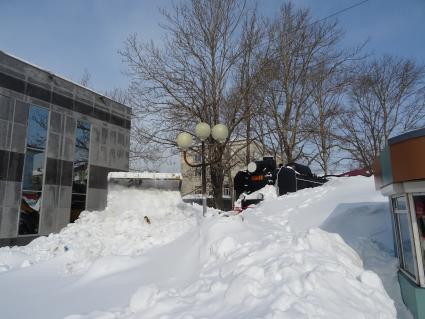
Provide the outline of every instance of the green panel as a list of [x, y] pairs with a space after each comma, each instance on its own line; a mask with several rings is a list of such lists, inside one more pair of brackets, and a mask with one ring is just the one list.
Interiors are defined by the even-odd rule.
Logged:
[[390, 151], [388, 146], [387, 146], [381, 151], [380, 156], [380, 161], [382, 173], [382, 182], [384, 186], [388, 185], [393, 183], [393, 179], [391, 163]]
[[425, 319], [425, 289], [418, 286], [402, 273], [399, 270], [398, 275], [402, 297], [405, 304], [412, 314], [415, 319]]

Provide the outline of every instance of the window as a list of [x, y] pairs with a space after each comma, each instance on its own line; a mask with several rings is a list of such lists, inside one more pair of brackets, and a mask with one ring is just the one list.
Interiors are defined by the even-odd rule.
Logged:
[[230, 188], [228, 186], [224, 186], [223, 189], [223, 196], [230, 196]]
[[46, 109], [35, 106], [31, 106], [29, 112], [29, 119], [27, 133], [27, 141], [24, 168], [23, 185], [19, 221], [19, 235], [25, 235], [38, 234], [42, 195], [45, 161], [45, 152], [47, 136], [48, 119], [49, 113]]
[[416, 273], [416, 263], [415, 261], [416, 257], [414, 248], [411, 224], [408, 212], [407, 205], [407, 201], [405, 196], [400, 196], [402, 197], [393, 198], [392, 202], [393, 206], [395, 226], [396, 237], [398, 249], [399, 250], [400, 268], [402, 269], [415, 279], [417, 278]]
[[75, 144], [75, 150], [73, 166], [73, 175], [72, 192], [70, 222], [74, 222], [79, 216], [81, 212], [85, 209], [88, 177], [89, 170], [88, 167], [89, 154], [90, 136], [90, 123], [83, 121], [78, 121], [77, 124]]

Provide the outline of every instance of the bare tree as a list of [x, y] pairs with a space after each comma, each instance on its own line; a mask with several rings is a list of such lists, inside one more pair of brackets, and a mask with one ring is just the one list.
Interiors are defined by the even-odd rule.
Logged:
[[360, 54], [364, 44], [355, 48], [349, 49], [341, 49], [339, 46], [329, 47], [325, 54], [321, 54], [316, 60], [311, 75], [311, 80], [309, 81], [311, 88], [311, 107], [307, 113], [309, 132], [310, 137], [309, 141], [312, 145], [311, 155], [309, 159], [309, 163], [317, 163], [325, 174], [328, 174], [331, 167], [335, 168], [343, 158], [335, 155], [339, 152], [338, 130], [339, 120], [343, 112], [342, 105], [347, 88], [351, 81], [352, 76], [350, 74], [354, 64], [364, 59]]
[[244, 116], [244, 120], [240, 128], [245, 139], [245, 164], [247, 165], [251, 160], [251, 144], [255, 138], [254, 134], [253, 121], [260, 111], [259, 105], [261, 102], [260, 92], [263, 87], [264, 73], [264, 62], [267, 55], [267, 46], [265, 42], [265, 25], [260, 25], [255, 14], [247, 18], [244, 23], [244, 31], [242, 34], [242, 39], [243, 53], [237, 65], [237, 89], [234, 97], [236, 101], [245, 112]]
[[305, 157], [307, 141], [311, 131], [306, 120], [308, 111], [311, 107], [313, 90], [311, 83], [317, 75], [317, 64], [321, 56], [327, 55], [329, 50], [333, 50], [343, 35], [336, 22], [329, 23], [325, 21], [312, 22], [312, 18], [308, 10], [302, 9], [295, 10], [290, 3], [281, 7], [279, 14], [270, 25], [269, 30], [270, 53], [269, 60], [269, 81], [264, 96], [264, 118], [261, 123], [267, 125], [265, 130], [269, 135], [269, 140], [275, 144], [274, 148], [279, 150], [279, 156], [289, 162]]
[[[149, 144], [175, 148], [175, 138], [178, 132], [185, 130], [191, 133], [197, 122], [202, 121], [214, 125], [221, 122], [228, 125], [231, 136], [249, 115], [237, 102], [234, 92], [238, 90], [237, 85], [238, 64], [250, 48], [241, 41], [241, 35], [245, 30], [244, 22], [248, 12], [245, 1], [229, 0], [191, 0], [174, 6], [172, 12], [162, 11], [166, 21], [162, 26], [166, 34], [165, 41], [160, 48], [152, 43], [140, 43], [135, 35], [129, 37], [121, 54], [128, 66], [132, 82], [130, 90], [130, 98], [134, 106], [134, 114], [140, 124], [136, 133]], [[225, 170], [223, 154], [230, 137], [223, 145], [210, 138], [206, 141], [209, 160], [214, 162], [210, 167], [210, 175], [216, 207], [223, 208], [222, 187]]]
[[87, 70], [89, 69], [85, 68], [81, 77], [78, 81], [79, 84], [85, 87], [89, 87], [91, 84], [91, 73]]
[[129, 105], [130, 104], [130, 100], [128, 91], [120, 88], [114, 88], [110, 90], [106, 90], [104, 93], [104, 95], [110, 98], [115, 101], [125, 105]]
[[408, 59], [392, 57], [387, 55], [381, 58], [359, 65], [356, 71], [356, 76], [349, 88], [348, 107], [341, 121], [342, 134], [340, 147], [349, 153], [352, 159], [365, 168], [372, 169], [372, 165], [375, 159], [386, 144], [389, 136], [424, 125], [425, 115], [425, 88], [424, 84], [425, 68]]

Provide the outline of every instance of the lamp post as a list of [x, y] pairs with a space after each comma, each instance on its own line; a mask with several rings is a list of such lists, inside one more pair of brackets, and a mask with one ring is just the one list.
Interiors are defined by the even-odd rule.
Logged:
[[224, 142], [228, 136], [228, 130], [226, 126], [222, 124], [217, 124], [211, 129], [209, 124], [202, 122], [196, 125], [195, 130], [195, 134], [201, 142], [201, 164], [194, 164], [190, 163], [187, 159], [187, 151], [192, 144], [192, 137], [189, 133], [185, 132], [179, 134], [176, 139], [177, 144], [183, 152], [183, 157], [186, 164], [191, 167], [201, 167], [202, 189], [203, 216], [206, 216], [207, 203], [206, 180], [206, 166], [213, 163], [205, 163], [205, 141], [211, 134], [214, 139], [220, 143]]

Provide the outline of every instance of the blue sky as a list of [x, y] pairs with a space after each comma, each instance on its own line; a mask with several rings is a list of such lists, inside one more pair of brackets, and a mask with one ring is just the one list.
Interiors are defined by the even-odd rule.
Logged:
[[[170, 7], [171, 0], [47, 0], [27, 1], [0, 0], [0, 50], [10, 53], [58, 74], [77, 81], [87, 68], [91, 75], [91, 85], [95, 90], [102, 91], [116, 87], [126, 87], [128, 78], [121, 72], [126, 69], [117, 51], [123, 47], [123, 42], [129, 34], [136, 32], [144, 39], [160, 42], [162, 31], [158, 24], [162, 18], [158, 11], [158, 7]], [[378, 55], [386, 53], [415, 58], [425, 64], [425, 0], [370, 0], [360, 6], [336, 16], [346, 33], [344, 44], [351, 46], [370, 38], [365, 51]], [[297, 6], [310, 7], [314, 18], [319, 19], [360, 1], [358, 0], [296, 0], [292, 2]], [[284, 1], [272, 0], [259, 0], [258, 9], [267, 16], [273, 16]]]

